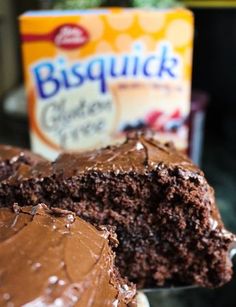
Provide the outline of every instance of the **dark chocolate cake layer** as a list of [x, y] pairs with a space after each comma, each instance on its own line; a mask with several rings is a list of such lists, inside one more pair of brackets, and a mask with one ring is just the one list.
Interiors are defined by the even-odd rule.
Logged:
[[126, 276], [140, 287], [150, 287], [168, 284], [191, 284], [209, 287], [217, 287], [230, 280], [232, 273], [232, 264], [228, 255], [228, 250], [235, 237], [225, 230], [216, 207], [213, 190], [208, 184], [203, 173], [184, 156], [179, 153], [170, 145], [163, 145], [151, 138], [140, 135], [128, 138], [124, 144], [87, 153], [75, 154], [63, 154], [54, 163], [44, 162], [38, 164], [33, 168], [19, 168], [18, 172], [12, 177], [0, 184], [0, 204], [10, 206], [14, 201], [20, 204], [28, 204], [44, 202], [53, 207], [59, 203], [62, 208], [70, 209], [85, 220], [97, 225], [114, 225], [120, 242], [117, 252], [116, 262], [122, 274]]
[[23, 164], [32, 166], [37, 164], [37, 163], [41, 161], [45, 161], [45, 159], [39, 155], [33, 153], [27, 150], [16, 147], [5, 145], [0, 144], [0, 181], [5, 179], [14, 174], [15, 172], [19, 167], [19, 166]]

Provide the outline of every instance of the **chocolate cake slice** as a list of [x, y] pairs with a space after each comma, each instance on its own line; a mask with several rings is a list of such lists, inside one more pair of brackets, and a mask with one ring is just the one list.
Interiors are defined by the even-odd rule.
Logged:
[[22, 207], [14, 206], [13, 210], [9, 208], [0, 208], [0, 270], [1, 274], [0, 301], [0, 306], [53, 306], [84, 307], [88, 306], [101, 307], [110, 307], [114, 306], [121, 307], [130, 306], [135, 307], [135, 287], [120, 277], [114, 263], [115, 256], [110, 247], [109, 241], [113, 243], [117, 241], [113, 233], [104, 228], [98, 231], [91, 225], [82, 220], [69, 211], [58, 209], [49, 210], [44, 204], [33, 207]]
[[33, 153], [25, 149], [20, 148], [11, 146], [5, 145], [0, 144], [0, 181], [5, 179], [14, 174], [19, 167], [19, 166], [23, 164], [32, 166], [36, 164], [40, 161], [44, 161], [45, 159], [39, 155]]
[[150, 137], [143, 135], [136, 135], [128, 138], [123, 144], [85, 153], [62, 154], [54, 163], [45, 162], [39, 163], [32, 169], [21, 169], [12, 177], [0, 184], [0, 206], [11, 205], [13, 201], [22, 204], [28, 204], [44, 202], [53, 207], [59, 204], [61, 208], [73, 210], [79, 216], [95, 225], [115, 225], [120, 244], [116, 251], [116, 263], [121, 273], [137, 284], [139, 288], [181, 284], [196, 285], [207, 287], [218, 287], [229, 281], [232, 275], [232, 264], [229, 258], [229, 250], [236, 237], [225, 230], [215, 203], [213, 190], [208, 184], [202, 172], [187, 158], [178, 152], [169, 144], [164, 145]]

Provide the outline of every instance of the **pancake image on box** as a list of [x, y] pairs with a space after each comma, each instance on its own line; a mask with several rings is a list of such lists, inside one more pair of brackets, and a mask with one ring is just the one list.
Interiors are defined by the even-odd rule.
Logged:
[[59, 209], [48, 209], [46, 205], [42, 204], [34, 207], [30, 206], [21, 208], [16, 205], [12, 208], [0, 208], [0, 269], [1, 275], [0, 306], [48, 306], [109, 307], [117, 306], [121, 307], [130, 306], [135, 307], [135, 287], [120, 276], [114, 265], [114, 254], [110, 247], [110, 243], [117, 244], [116, 236], [104, 227], [99, 231], [89, 224], [77, 217], [72, 212]]

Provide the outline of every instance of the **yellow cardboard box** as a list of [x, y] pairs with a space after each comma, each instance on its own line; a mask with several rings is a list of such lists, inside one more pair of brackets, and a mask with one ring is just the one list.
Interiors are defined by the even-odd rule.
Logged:
[[150, 127], [158, 132], [160, 139], [174, 141], [177, 147], [185, 151], [188, 146], [188, 126], [187, 121], [190, 108], [190, 95], [193, 37], [193, 17], [191, 12], [184, 9], [161, 10], [121, 9], [111, 9], [90, 10], [80, 11], [42, 11], [25, 13], [20, 18], [25, 79], [28, 101], [32, 150], [53, 159], [62, 150], [87, 150], [103, 146], [118, 141], [126, 130]]

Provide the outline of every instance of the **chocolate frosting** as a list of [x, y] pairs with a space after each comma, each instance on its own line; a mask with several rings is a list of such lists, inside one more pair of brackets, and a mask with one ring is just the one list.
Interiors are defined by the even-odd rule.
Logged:
[[146, 171], [150, 171], [158, 167], [163, 167], [163, 165], [175, 167], [174, 166], [182, 167], [184, 170], [193, 171], [200, 173], [200, 170], [185, 156], [179, 152], [170, 144], [163, 144], [151, 137], [148, 137], [143, 134], [136, 134], [132, 137], [128, 137], [124, 143], [120, 145], [111, 146], [98, 150], [78, 154], [66, 153], [61, 154], [54, 164], [54, 171], [57, 173], [63, 170], [65, 176], [70, 176], [74, 173], [89, 171], [89, 170], [107, 172], [111, 171], [120, 172], [129, 172], [131, 171], [139, 173], [145, 173]]
[[28, 171], [31, 167], [36, 165], [38, 163], [46, 160], [42, 157], [27, 150], [21, 148], [5, 145], [1, 145], [0, 143], [0, 182], [1, 182], [11, 177], [11, 176], [15, 176], [15, 174], [21, 174], [22, 170], [18, 170], [25, 167]]
[[114, 255], [110, 248], [108, 239], [109, 234], [108, 230], [99, 231], [89, 224], [77, 217], [72, 212], [58, 209], [48, 209], [45, 205], [41, 204], [35, 207], [21, 207], [15, 206], [14, 210], [6, 208], [0, 209], [0, 306], [80, 306], [100, 306], [127, 306], [132, 300], [135, 294], [135, 289], [129, 286], [117, 275], [113, 264], [114, 260]]
[[33, 165], [41, 161], [45, 161], [46, 159], [39, 155], [31, 152], [25, 149], [20, 148], [7, 145], [0, 144], [0, 162], [5, 161], [9, 161], [9, 163], [13, 163], [17, 161], [19, 158], [23, 158], [24, 157]]
[[143, 134], [137, 134], [127, 137], [124, 143], [88, 152], [76, 153], [62, 153], [55, 162], [41, 162], [32, 168], [28, 166], [22, 166], [11, 179], [11, 183], [21, 180], [26, 180], [30, 178], [38, 179], [52, 176], [53, 175], [61, 175], [64, 177], [68, 177], [75, 176], [88, 171], [114, 172], [117, 174], [120, 172], [135, 172], [140, 174], [144, 174], [156, 169], [169, 168], [178, 168], [179, 172], [182, 172], [182, 176], [189, 177], [201, 177], [203, 174], [187, 157], [176, 150], [171, 143], [163, 144], [151, 137]]

